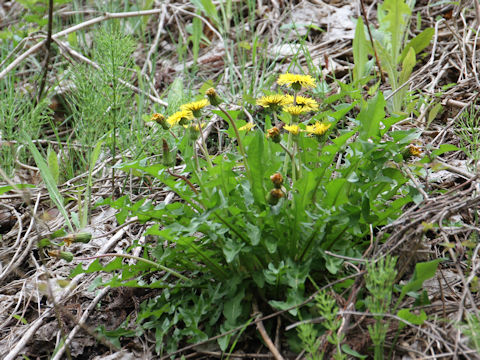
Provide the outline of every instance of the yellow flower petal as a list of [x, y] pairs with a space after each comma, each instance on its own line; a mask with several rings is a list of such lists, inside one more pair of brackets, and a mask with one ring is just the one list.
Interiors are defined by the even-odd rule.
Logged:
[[288, 131], [292, 134], [294, 135], [298, 135], [300, 131], [301, 131], [299, 126], [294, 124], [292, 125], [285, 125], [283, 128]]
[[173, 126], [177, 124], [182, 120], [190, 120], [194, 119], [194, 117], [192, 111], [184, 110], [180, 111], [179, 111], [171, 115], [167, 120], [167, 121], [170, 126]]
[[281, 106], [285, 105], [287, 100], [285, 95], [277, 94], [273, 95], [271, 95], [260, 97], [262, 98], [257, 99], [256, 104], [266, 108], [268, 107]]
[[[296, 101], [296, 105], [308, 108], [311, 110], [318, 110], [319, 106], [317, 102], [314, 99], [297, 95]], [[294, 96], [290, 95], [286, 95], [286, 97], [288, 101], [288, 105], [293, 103]]]
[[246, 130], [247, 132], [249, 131], [256, 126], [256, 124], [249, 122], [247, 123], [243, 126], [238, 129], [238, 130], [242, 131]]
[[192, 112], [197, 111], [201, 109], [210, 104], [208, 100], [209, 99], [203, 99], [198, 101], [197, 101], [181, 105], [181, 110], [192, 111]]
[[331, 126], [331, 124], [320, 123], [318, 122], [313, 125], [308, 125], [306, 128], [306, 132], [313, 135], [324, 135]]
[[281, 85], [285, 85], [289, 87], [290, 87], [294, 84], [299, 85], [304, 88], [312, 88], [316, 87], [315, 80], [312, 76], [308, 75], [300, 75], [287, 73], [285, 74], [281, 74], [277, 80], [277, 84]]
[[310, 111], [310, 108], [299, 106], [287, 105], [289, 106], [284, 106], [283, 109], [286, 112], [294, 116], [297, 116], [306, 113], [306, 112]]

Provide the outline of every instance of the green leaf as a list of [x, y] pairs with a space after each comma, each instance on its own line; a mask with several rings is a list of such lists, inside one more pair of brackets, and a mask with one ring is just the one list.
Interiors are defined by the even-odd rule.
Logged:
[[[427, 319], [427, 315], [424, 310], [420, 310], [420, 314], [419, 315], [412, 313], [410, 309], [400, 309], [402, 310], [398, 311], [397, 316], [407, 321], [412, 324], [418, 325], [422, 325], [426, 320]], [[399, 325], [399, 329], [403, 329], [407, 324], [403, 322], [402, 321]]]
[[223, 252], [225, 256], [227, 263], [232, 263], [230, 262], [234, 261], [238, 254], [241, 250], [245, 244], [241, 244], [233, 240], [230, 239], [226, 241], [223, 247]]
[[434, 28], [427, 28], [407, 43], [402, 52], [399, 59], [401, 63], [409, 51], [409, 49], [413, 49], [417, 55], [418, 54], [429, 45], [435, 32]]
[[438, 147], [440, 148], [432, 151], [432, 156], [438, 156], [450, 151], [456, 151], [460, 150], [458, 147], [452, 144], [443, 144]]
[[35, 185], [29, 184], [16, 184], [18, 185], [10, 186], [11, 185], [1, 186], [0, 189], [0, 195], [10, 191], [14, 191], [16, 189], [35, 188]]
[[347, 187], [347, 179], [343, 178], [337, 178], [328, 183], [325, 187], [326, 191], [326, 195], [323, 201], [324, 207], [329, 208], [329, 207], [342, 205], [348, 201]]
[[[273, 307], [279, 310], [285, 310], [290, 309], [288, 311], [291, 315], [296, 316], [298, 315], [298, 309], [294, 306], [301, 304], [304, 300], [303, 294], [299, 290], [289, 288], [287, 291], [287, 301], [282, 301], [272, 300], [268, 303]], [[289, 308], [295, 307], [292, 309]]]
[[25, 325], [29, 324], [28, 323], [28, 321], [23, 317], [17, 314], [13, 314], [12, 317], [18, 320], [24, 324]]
[[371, 101], [369, 101], [366, 107], [364, 107], [358, 115], [357, 119], [360, 123], [359, 135], [359, 139], [366, 141], [371, 137], [379, 136], [380, 127], [380, 123], [385, 117], [385, 112], [384, 108], [386, 103], [384, 99], [383, 95], [380, 91]]
[[191, 37], [192, 41], [192, 45], [193, 59], [196, 65], [197, 61], [199, 55], [200, 43], [203, 32], [202, 22], [199, 17], [194, 17], [192, 21], [193, 25], [193, 33]]
[[177, 76], [171, 85], [169, 90], [167, 99], [168, 103], [167, 113], [171, 114], [172, 113], [176, 111], [178, 107], [182, 104], [184, 97], [184, 91], [183, 82], [181, 78]]
[[218, 12], [215, 5], [211, 0], [193, 0], [191, 1], [198, 9], [202, 10], [217, 26], [219, 23], [219, 19]]
[[[398, 85], [399, 86], [400, 86], [406, 82], [409, 78], [414, 67], [416, 63], [416, 57], [415, 52], [413, 48], [410, 48], [405, 57], [402, 63], [402, 70], [400, 74]], [[405, 87], [403, 90], [406, 92], [408, 89]]]
[[224, 304], [224, 308], [223, 313], [225, 317], [227, 322], [232, 325], [237, 323], [237, 319], [242, 315], [242, 300], [244, 299], [245, 289], [241, 288], [236, 294], [236, 295], [228, 300]]
[[443, 107], [441, 103], [436, 103], [433, 107], [429, 112], [427, 120], [427, 124], [426, 128], [429, 128], [430, 124], [443, 109]]
[[340, 258], [333, 257], [325, 254], [324, 256], [326, 261], [326, 268], [330, 273], [334, 275], [338, 273], [338, 272], [342, 267], [344, 260]]
[[59, 182], [59, 167], [57, 155], [55, 151], [54, 151], [49, 147], [47, 151], [47, 161], [48, 167], [56, 184], [60, 183]]
[[38, 150], [29, 137], [26, 138], [27, 145], [34, 158], [35, 161], [47, 188], [50, 197], [54, 204], [55, 204], [62, 215], [71, 233], [75, 231], [74, 230], [69, 218], [67, 211], [64, 205], [64, 200], [58, 189], [57, 185], [53, 176], [47, 164]]
[[348, 344], [343, 344], [341, 347], [342, 351], [347, 354], [355, 357], [361, 359], [366, 359], [367, 357], [367, 355], [362, 355], [356, 351], [350, 348]]
[[353, 43], [353, 47], [354, 67], [353, 72], [354, 82], [361, 80], [366, 75], [366, 65], [368, 61], [369, 46], [365, 34], [365, 29], [363, 21], [360, 16], [357, 21]]
[[445, 259], [436, 259], [428, 262], [418, 263], [416, 264], [414, 274], [411, 280], [406, 284], [402, 288], [400, 296], [398, 302], [409, 292], [413, 291], [417, 291], [421, 289], [424, 281], [430, 279], [434, 277], [439, 263]]
[[252, 177], [251, 181], [252, 191], [256, 204], [260, 204], [265, 203], [265, 199], [264, 176], [265, 167], [264, 160], [264, 137], [261, 132], [257, 131], [254, 136], [251, 142], [246, 151], [247, 155], [247, 159], [251, 173]]
[[399, 61], [398, 58], [400, 53], [400, 49], [402, 45], [402, 41], [405, 33], [404, 31], [406, 27], [407, 20], [411, 15], [411, 10], [404, 0], [385, 0], [381, 8], [387, 13], [383, 20], [386, 25], [386, 29], [390, 35], [392, 64], [396, 65]]
[[247, 235], [250, 240], [252, 245], [254, 246], [258, 245], [261, 239], [261, 231], [257, 226], [250, 223], [247, 223], [246, 226], [246, 231]]

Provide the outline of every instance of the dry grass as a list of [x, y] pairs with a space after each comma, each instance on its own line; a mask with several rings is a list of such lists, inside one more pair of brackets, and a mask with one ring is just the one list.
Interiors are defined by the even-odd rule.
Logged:
[[[66, 336], [71, 359], [106, 358], [114, 346], [105, 339], [94, 339], [92, 333], [98, 325], [117, 326], [129, 314], [134, 314], [140, 301], [154, 295], [134, 292], [124, 293], [105, 288], [95, 295], [87, 289], [96, 275], [83, 274], [76, 277], [64, 288], [54, 279], [64, 279], [79, 262], [47, 261], [45, 267], [38, 258], [35, 241], [43, 235], [57, 230], [64, 225], [62, 217], [50, 204], [46, 187], [39, 186], [21, 193], [8, 192], [0, 197], [0, 359], [13, 360], [24, 354], [31, 359], [44, 359], [58, 341], [59, 330]], [[391, 353], [394, 359], [480, 359], [457, 327], [467, 313], [476, 313], [480, 302], [476, 288], [480, 244], [468, 242], [478, 232], [479, 186], [477, 174], [469, 172], [463, 152], [454, 152], [443, 158], [443, 170], [433, 178], [415, 179], [424, 197], [422, 201], [411, 207], [394, 223], [371, 235], [372, 245], [386, 232], [391, 236], [382, 246], [372, 246], [367, 256], [374, 257], [389, 253], [399, 256], [399, 280], [409, 279], [416, 261], [447, 257], [452, 261], [441, 263], [436, 277], [425, 285], [431, 304], [422, 308], [428, 313], [428, 321], [421, 326], [409, 326], [396, 337], [395, 330], [389, 334], [387, 345], [396, 341]], [[415, 13], [421, 13], [422, 27], [435, 27], [435, 36], [426, 56], [416, 67], [407, 86], [425, 97], [440, 94], [436, 99], [444, 106], [444, 111], [428, 125], [431, 103], [421, 106], [418, 113], [395, 125], [400, 129], [417, 128], [422, 131], [421, 144], [424, 149], [435, 148], [442, 144], [460, 144], [455, 130], [459, 116], [476, 100], [480, 86], [477, 40], [480, 18], [472, 2], [453, 6], [452, 18], [441, 17], [449, 7], [444, 4], [419, 0]], [[301, 19], [314, 10], [320, 16], [319, 25], [325, 32], [313, 31], [304, 39], [307, 52], [299, 51], [295, 60], [303, 67], [315, 65], [335, 92], [337, 88], [334, 79], [346, 82], [353, 67], [352, 45], [353, 27], [349, 28], [349, 21], [330, 23], [328, 18], [342, 9], [352, 16], [359, 16], [359, 7], [343, 0], [324, 2], [317, 0], [294, 2], [275, 0], [269, 3], [258, 1], [254, 29], [266, 48], [268, 69], [272, 74], [285, 71], [293, 57], [286, 45], [298, 36], [282, 27], [295, 16]], [[172, 38], [188, 37], [187, 26], [195, 15], [193, 4], [177, 1], [155, 5], [153, 10], [145, 12], [149, 44], [138, 44], [135, 61], [149, 86], [146, 92], [133, 81], [127, 85], [134, 93], [143, 93], [155, 104], [166, 105], [165, 86], [178, 76], [185, 77]], [[132, 218], [119, 227], [111, 209], [101, 207], [94, 210], [90, 228], [94, 239], [88, 244], [76, 244], [72, 250], [78, 258], [122, 251], [138, 238], [141, 243], [146, 241], [143, 232], [146, 227]], [[222, 36], [208, 19], [201, 17], [210, 45], [201, 47], [196, 77], [190, 79], [194, 87], [201, 85], [201, 79], [222, 79], [218, 87], [227, 89], [229, 77], [241, 79], [245, 76], [238, 64], [237, 54], [226, 49]], [[31, 87], [32, 75], [43, 67], [45, 35], [36, 33], [27, 37], [11, 56], [15, 60], [0, 67], [0, 79], [15, 71], [21, 80], [17, 85], [19, 94]], [[64, 39], [67, 34], [113, 18], [139, 17], [138, 13], [99, 14], [86, 7], [84, 23], [67, 25], [51, 39], [58, 45], [58, 52], [51, 60], [52, 67], [47, 78], [50, 93], [57, 78], [56, 67], [67, 61], [73, 63], [84, 62], [96, 67], [89, 57], [72, 49]], [[344, 323], [341, 328], [350, 347], [362, 353], [367, 351], [369, 314], [353, 311], [358, 292], [364, 287], [360, 273], [347, 300], [342, 299]], [[115, 189], [127, 188], [133, 202], [142, 197], [172, 201], [175, 195], [162, 189], [138, 183], [127, 174], [117, 174]], [[96, 165], [92, 201], [110, 195], [111, 184], [108, 169], [111, 159], [105, 158]], [[144, 338], [124, 347], [121, 359], [154, 358], [151, 339]], [[19, 163], [13, 182], [40, 184], [39, 172], [33, 165]], [[190, 347], [180, 350], [190, 358], [217, 358], [223, 355], [205, 346]], [[20, 21], [23, 11], [17, 3], [0, 4], [0, 9], [11, 22]], [[62, 194], [68, 195], [86, 179], [86, 172], [58, 186]], [[258, 354], [237, 352], [236, 358], [268, 358], [267, 350], [259, 344]], [[56, 10], [65, 21], [73, 16], [71, 6], [65, 5]], [[371, 23], [375, 22], [375, 1], [366, 7]], [[64, 346], [52, 359], [67, 358]], [[449, 218], [461, 225], [454, 227], [443, 226]], [[229, 44], [234, 44], [236, 28], [231, 28]], [[192, 54], [186, 53], [186, 66], [193, 65]], [[107, 311], [97, 309], [98, 302], [109, 304]], [[78, 211], [76, 203], [69, 202], [68, 211]], [[46, 135], [44, 142], [54, 146], [58, 144]], [[435, 230], [427, 230], [427, 224], [439, 224]], [[257, 79], [247, 79], [258, 89]], [[280, 50], [279, 37], [283, 47], [277, 56], [270, 55]], [[248, 62], [242, 65], [247, 68], [256, 65]], [[404, 306], [411, 305], [411, 300], [406, 298]], [[445, 91], [441, 87], [455, 83]], [[129, 299], [128, 303], [114, 299]], [[52, 285], [45, 286], [48, 278]], [[267, 317], [280, 316], [280, 312]]]

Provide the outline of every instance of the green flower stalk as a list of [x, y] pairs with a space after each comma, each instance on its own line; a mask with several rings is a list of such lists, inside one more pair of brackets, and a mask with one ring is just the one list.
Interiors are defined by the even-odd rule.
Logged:
[[162, 139], [162, 164], [169, 167], [174, 165], [175, 157], [175, 151], [173, 154], [170, 150], [167, 141], [164, 139]]
[[202, 150], [210, 168], [214, 167], [213, 166], [208, 151], [202, 129], [203, 126], [200, 120], [202, 116], [201, 110], [206, 106], [210, 105], [209, 100], [205, 99], [201, 100], [184, 104], [180, 107], [182, 111], [187, 111], [192, 113], [194, 118], [198, 121], [196, 125], [190, 125], [190, 139], [196, 140], [200, 134]]
[[[298, 146], [299, 134], [302, 130], [300, 128], [297, 124], [293, 124], [291, 125], [286, 125], [285, 124], [284, 129], [289, 132], [289, 141], [291, 148], [292, 146], [292, 150], [289, 154], [292, 162], [292, 179], [295, 181], [297, 173], [297, 165], [296, 162], [295, 157], [298, 152]], [[288, 165], [288, 161], [285, 161], [284, 166], [284, 171]], [[299, 167], [298, 167], [299, 170], [301, 168]]]
[[[206, 91], [205, 95], [209, 98], [212, 105], [216, 103], [217, 108], [227, 117], [235, 133], [238, 143], [239, 149], [244, 161], [243, 160], [244, 164], [248, 178], [251, 179], [251, 173], [248, 164], [245, 150], [242, 142], [240, 136], [239, 131], [234, 121], [228, 112], [221, 107], [222, 100], [217, 96], [215, 89], [211, 88]], [[213, 98], [213, 103], [212, 101]]]

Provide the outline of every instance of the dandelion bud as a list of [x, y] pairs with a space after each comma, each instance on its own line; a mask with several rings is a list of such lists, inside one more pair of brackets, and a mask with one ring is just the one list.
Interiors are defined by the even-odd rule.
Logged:
[[268, 130], [267, 131], [267, 138], [271, 138], [274, 143], [278, 143], [281, 141], [280, 130], [276, 127], [274, 127]]
[[163, 129], [168, 130], [169, 128], [168, 124], [165, 117], [162, 114], [156, 113], [152, 115], [151, 120], [152, 121], [154, 121], [162, 127]]
[[[190, 124], [188, 127], [189, 132], [190, 136], [190, 139], [194, 141], [198, 139], [201, 133], [201, 129], [198, 124]], [[204, 124], [202, 124], [202, 130]]]
[[216, 106], [217, 106], [222, 103], [222, 101], [218, 96], [214, 88], [208, 88], [210, 89], [206, 90], [205, 94], [208, 98], [211, 105]]
[[280, 189], [283, 183], [283, 178], [281, 174], [280, 173], [276, 173], [272, 175], [271, 175], [270, 179], [274, 185], [274, 186], [276, 189]]
[[48, 255], [54, 257], [65, 260], [65, 261], [70, 262], [72, 261], [74, 257], [72, 253], [63, 251], [55, 250], [50, 250], [52, 251], [48, 251]]
[[267, 196], [267, 200], [268, 204], [273, 205], [277, 205], [279, 201], [284, 195], [283, 191], [277, 188], [275, 188], [270, 191]]
[[87, 243], [91, 240], [92, 236], [92, 234], [87, 232], [82, 232], [80, 233], [79, 233], [68, 235], [63, 238], [64, 243], [68, 246], [75, 242], [76, 243]]

